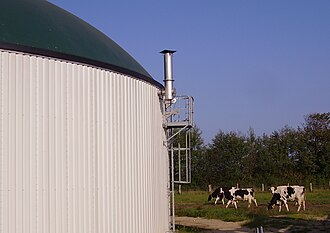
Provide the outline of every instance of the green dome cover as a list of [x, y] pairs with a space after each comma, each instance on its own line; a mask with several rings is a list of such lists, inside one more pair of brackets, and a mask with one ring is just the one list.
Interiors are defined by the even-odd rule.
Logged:
[[0, 48], [36, 54], [58, 58], [89, 64], [109, 69], [136, 77], [160, 86], [141, 65], [116, 43], [104, 34], [84, 21], [68, 12], [44, 0], [0, 0]]

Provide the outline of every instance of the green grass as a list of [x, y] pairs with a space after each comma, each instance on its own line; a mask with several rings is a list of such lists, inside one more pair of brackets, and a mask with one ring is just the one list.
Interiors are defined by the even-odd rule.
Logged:
[[248, 213], [246, 211], [239, 209], [238, 210], [232, 209], [221, 209], [221, 211], [215, 208], [202, 207], [202, 208], [198, 207], [194, 208], [195, 207], [189, 207], [191, 208], [186, 208], [177, 210], [176, 214], [179, 216], [198, 217], [200, 217], [210, 219], [221, 219], [221, 220], [230, 222], [243, 221], [249, 219]]
[[203, 231], [203, 229], [192, 227], [178, 225], [176, 228], [177, 231], [178, 229], [179, 233], [190, 233], [197, 232], [195, 233], [199, 232], [198, 233]]
[[[246, 221], [245, 226], [252, 228], [259, 226], [279, 228], [280, 227], [292, 227], [291, 232], [308, 232], [308, 229], [313, 230], [313, 225], [317, 224], [318, 226], [323, 223], [321, 220], [330, 218], [330, 190], [315, 190], [311, 193], [307, 191], [306, 196], [306, 211], [296, 212], [297, 208], [292, 201], [289, 204], [290, 212], [286, 211], [285, 207], [282, 207], [282, 211], [278, 213], [278, 208], [271, 210], [267, 210], [267, 204], [271, 199], [272, 195], [268, 192], [256, 192], [256, 196], [258, 203], [258, 207], [255, 207], [253, 203], [250, 208], [247, 208], [247, 201], [238, 201], [238, 209], [235, 209], [233, 205], [230, 205], [227, 209], [221, 204], [214, 205], [213, 202], [207, 202], [208, 192], [196, 191], [183, 192], [183, 194], [175, 196], [176, 215], [179, 216], [198, 217], [210, 219], [220, 219], [220, 220], [233, 222], [240, 221]], [[200, 232], [200, 229], [191, 228], [191, 231], [186, 231], [187, 232]], [[329, 221], [327, 221], [328, 226], [327, 231], [330, 227]], [[180, 230], [180, 233], [185, 231]]]

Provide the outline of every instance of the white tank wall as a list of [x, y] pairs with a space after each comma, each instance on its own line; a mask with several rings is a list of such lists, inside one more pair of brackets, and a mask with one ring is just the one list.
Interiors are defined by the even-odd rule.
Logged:
[[1, 120], [0, 129], [1, 133], [0, 148], [0, 232], [7, 233], [17, 232], [32, 233], [99, 233], [104, 232], [127, 233], [134, 232], [147, 233], [166, 232], [168, 228], [168, 201], [167, 197], [168, 161], [166, 149], [163, 144], [165, 137], [162, 125], [162, 117], [157, 88], [145, 82], [112, 72], [79, 64], [0, 50]]

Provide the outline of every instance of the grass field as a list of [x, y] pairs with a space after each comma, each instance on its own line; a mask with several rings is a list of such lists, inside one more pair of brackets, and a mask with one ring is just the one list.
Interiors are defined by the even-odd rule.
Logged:
[[[278, 229], [283, 228], [287, 228], [291, 226], [295, 229], [289, 232], [330, 232], [330, 190], [315, 190], [312, 192], [306, 192], [306, 210], [297, 213], [297, 206], [292, 202], [289, 203], [290, 210], [288, 213], [284, 207], [281, 212], [278, 212], [278, 208], [271, 210], [267, 210], [267, 204], [271, 199], [272, 195], [268, 192], [256, 192], [256, 198], [258, 202], [258, 207], [255, 207], [253, 202], [250, 208], [247, 208], [247, 201], [238, 201], [238, 209], [235, 209], [233, 205], [230, 205], [227, 209], [221, 204], [214, 205], [213, 202], [207, 202], [207, 200], [209, 193], [200, 191], [195, 191], [183, 192], [182, 195], [175, 195], [176, 216], [180, 216], [197, 217], [209, 219], [218, 219], [229, 222], [246, 221], [244, 225], [250, 228], [254, 228], [260, 226]], [[199, 232], [198, 229], [190, 229], [186, 227], [181, 227], [181, 229], [186, 229], [179, 232]]]

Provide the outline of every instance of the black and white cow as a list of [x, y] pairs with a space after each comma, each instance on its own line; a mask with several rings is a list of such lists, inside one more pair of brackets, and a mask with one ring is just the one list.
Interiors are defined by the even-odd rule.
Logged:
[[289, 210], [287, 202], [290, 201], [295, 201], [297, 202], [299, 206], [298, 207], [297, 212], [299, 212], [301, 208], [302, 205], [304, 211], [305, 209], [305, 190], [304, 186], [300, 186], [297, 185], [293, 186], [279, 186], [272, 190], [273, 195], [271, 200], [268, 204], [268, 209], [273, 209], [275, 205], [279, 205], [279, 213], [281, 210], [281, 206], [284, 204], [288, 212]]
[[[270, 187], [270, 189], [269, 189], [273, 195], [275, 192], [275, 191], [279, 190], [279, 191], [283, 189], [284, 189], [290, 185], [284, 185], [282, 186], [277, 186], [273, 187], [275, 186]], [[300, 187], [302, 186], [295, 185], [291, 186], [289, 186], [295, 188], [296, 187]]]
[[[274, 186], [270, 187], [269, 191], [270, 190], [273, 195], [277, 189], [278, 190], [277, 192], [282, 190], [291, 185], [284, 185], [282, 186]], [[301, 187], [297, 185], [292, 185], [294, 186], [290, 186], [294, 188], [295, 187]], [[298, 205], [297, 201], [296, 203], [295, 201], [295, 205]]]
[[214, 205], [215, 204], [216, 206], [216, 203], [220, 200], [224, 206], [225, 202], [224, 200], [225, 198], [224, 192], [229, 190], [229, 188], [225, 187], [224, 188], [220, 187], [218, 187], [213, 193], [209, 195], [208, 200], [209, 201], [213, 200], [211, 199], [215, 199]]
[[237, 201], [240, 200], [247, 200], [248, 202], [248, 209], [251, 205], [251, 202], [254, 201], [256, 207], [258, 206], [257, 203], [257, 202], [254, 196], [254, 190], [251, 188], [241, 189], [233, 187], [234, 188], [232, 188], [226, 192], [224, 192], [225, 196], [225, 198], [229, 200], [226, 206], [227, 209], [230, 204], [233, 204], [237, 210]]

